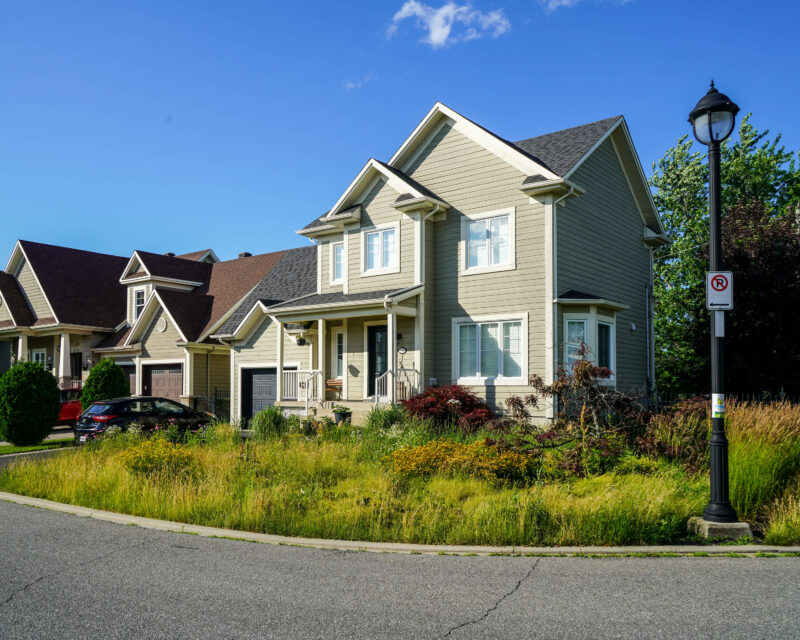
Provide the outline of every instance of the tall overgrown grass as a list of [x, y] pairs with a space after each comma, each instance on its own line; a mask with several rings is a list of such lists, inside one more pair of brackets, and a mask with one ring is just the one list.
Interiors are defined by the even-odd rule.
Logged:
[[[307, 437], [282, 423], [277, 415], [265, 415], [259, 438], [244, 443], [233, 428], [219, 425], [176, 446], [152, 446], [140, 435], [123, 433], [53, 458], [17, 462], [0, 474], [1, 490], [108, 510], [183, 522], [286, 535], [419, 543], [533, 545], [660, 543], [684, 537], [688, 518], [700, 514], [708, 498], [707, 468], [697, 464], [705, 456], [703, 440], [709, 426], [702, 410], [691, 419], [686, 414], [660, 419], [649, 434], [650, 456], [629, 449], [609, 463], [608, 470], [583, 479], [559, 473], [515, 474], [476, 474], [472, 465], [428, 465], [422, 473], [400, 473], [392, 468], [393, 453], [403, 449], [418, 457], [427, 450], [440, 450], [442, 440], [455, 449], [472, 451], [487, 433], [441, 433], [430, 421], [377, 413], [363, 428], [339, 424]], [[727, 430], [730, 441], [731, 498], [739, 513], [759, 526], [770, 543], [800, 542], [800, 406], [735, 404], [729, 408]], [[545, 457], [539, 463], [546, 466], [558, 460]]]

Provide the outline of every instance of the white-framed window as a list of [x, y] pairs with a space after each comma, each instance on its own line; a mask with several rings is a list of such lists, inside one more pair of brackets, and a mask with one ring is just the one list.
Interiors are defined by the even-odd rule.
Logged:
[[616, 367], [615, 318], [611, 316], [600, 315], [595, 311], [588, 313], [564, 313], [564, 367], [569, 371], [574, 363], [584, 357], [596, 366], [608, 368], [612, 371], [612, 376], [600, 382], [613, 383], [615, 379]]
[[477, 318], [462, 318], [453, 320], [453, 378], [460, 384], [524, 384], [527, 377], [527, 313], [516, 316], [489, 316]]
[[506, 209], [465, 216], [462, 221], [462, 242], [461, 271], [465, 274], [482, 273], [514, 269], [516, 265], [515, 260], [515, 206]]
[[133, 321], [135, 322], [140, 316], [144, 308], [146, 297], [146, 287], [142, 287], [133, 289]]
[[345, 246], [343, 241], [330, 244], [330, 258], [331, 262], [330, 267], [330, 284], [338, 284], [343, 283], [345, 263], [345, 257], [344, 252]]
[[46, 367], [46, 349], [32, 349], [31, 352], [31, 361], [40, 364], [44, 367]]
[[375, 275], [389, 273], [395, 273], [399, 271], [400, 233], [399, 223], [390, 224], [362, 230], [362, 275]]
[[332, 332], [331, 354], [331, 371], [334, 378], [342, 379], [344, 375], [344, 334], [343, 330], [339, 329]]

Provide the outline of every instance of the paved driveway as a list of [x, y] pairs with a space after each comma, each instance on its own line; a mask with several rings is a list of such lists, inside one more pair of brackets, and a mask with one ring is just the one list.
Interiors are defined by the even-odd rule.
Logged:
[[0, 638], [505, 638], [800, 638], [800, 558], [617, 558], [613, 559], [466, 557], [341, 552], [259, 544], [147, 530], [0, 502]]

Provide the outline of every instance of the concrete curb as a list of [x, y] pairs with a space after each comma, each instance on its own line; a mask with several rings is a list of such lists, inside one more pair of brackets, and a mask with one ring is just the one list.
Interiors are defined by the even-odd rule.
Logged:
[[35, 451], [13, 453], [0, 455], [0, 470], [6, 469], [12, 463], [21, 459], [31, 458], [32, 459], [52, 457], [66, 451], [76, 451], [78, 448], [68, 447], [62, 447], [58, 448], [52, 448]]
[[500, 554], [515, 555], [593, 554], [608, 555], [631, 554], [655, 554], [674, 553], [684, 555], [704, 553], [709, 555], [771, 553], [800, 553], [800, 546], [736, 545], [665, 545], [604, 547], [600, 546], [541, 547], [503, 546], [434, 545], [338, 540], [292, 537], [258, 533], [188, 524], [116, 513], [4, 492], [0, 492], [0, 500], [125, 525], [133, 525], [156, 530], [198, 535], [206, 537], [228, 538], [275, 545], [296, 546], [332, 550], [360, 551], [415, 554], [494, 555]]

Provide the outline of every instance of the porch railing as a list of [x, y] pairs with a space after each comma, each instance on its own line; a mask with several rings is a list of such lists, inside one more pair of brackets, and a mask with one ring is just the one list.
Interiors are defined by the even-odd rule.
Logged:
[[391, 372], [392, 371], [389, 370], [375, 377], [375, 389], [374, 400], [376, 406], [381, 403], [385, 403], [389, 401], [388, 393], [390, 388]]
[[308, 404], [318, 402], [322, 399], [323, 383], [321, 370], [283, 370], [283, 385], [282, 400], [297, 401], [304, 401]]
[[421, 373], [415, 369], [398, 368], [397, 372], [396, 389], [396, 401], [399, 402], [407, 400], [421, 392]]
[[83, 380], [78, 377], [57, 377], [58, 384], [61, 389], [83, 389]]

